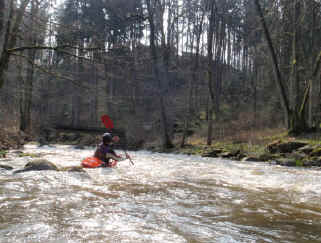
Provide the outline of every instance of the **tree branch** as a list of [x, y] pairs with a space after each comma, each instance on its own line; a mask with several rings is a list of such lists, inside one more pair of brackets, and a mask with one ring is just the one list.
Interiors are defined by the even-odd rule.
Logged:
[[35, 63], [30, 59], [27, 56], [18, 54], [16, 53], [11, 54], [11, 55], [23, 58], [32, 65], [36, 67], [38, 69], [45, 73], [52, 75], [58, 78], [67, 80], [71, 82], [75, 85], [79, 87], [87, 90], [91, 88], [90, 86], [85, 86], [77, 82], [72, 78], [61, 75], [57, 74], [59, 73], [52, 72], [45, 68], [40, 65], [39, 65]]
[[54, 46], [56, 47], [50, 46], [45, 46], [38, 45], [34, 46], [26, 46], [18, 47], [7, 49], [7, 51], [8, 53], [19, 52], [32, 49], [43, 50], [49, 50], [62, 51], [62, 49], [68, 48], [80, 50], [87, 51], [103, 50], [103, 49], [99, 47], [89, 48], [81, 48], [74, 46], [70, 45]]

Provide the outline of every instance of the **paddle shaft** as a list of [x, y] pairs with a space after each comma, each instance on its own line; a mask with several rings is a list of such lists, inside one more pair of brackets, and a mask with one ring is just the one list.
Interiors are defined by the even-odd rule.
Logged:
[[132, 165], [134, 165], [134, 163], [131, 158], [128, 154], [126, 150], [124, 148], [123, 150], [126, 156], [129, 160]]

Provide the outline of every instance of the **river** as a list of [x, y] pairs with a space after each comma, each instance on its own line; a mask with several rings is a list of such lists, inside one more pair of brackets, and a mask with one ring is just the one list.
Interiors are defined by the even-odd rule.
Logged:
[[[134, 167], [127, 161], [120, 162], [117, 168], [86, 169], [89, 176], [79, 173], [42, 171], [14, 174], [10, 171], [0, 170], [0, 242], [54, 243], [105, 242], [187, 242], [191, 243], [202, 242], [228, 243], [241, 242], [293, 242], [306, 243], [321, 242], [321, 170], [302, 169], [283, 167], [264, 163], [240, 162], [183, 155], [163, 154], [140, 151], [130, 152], [135, 163]], [[94, 148], [76, 149], [71, 146], [50, 146], [38, 147], [34, 145], [26, 145], [23, 151], [27, 153], [39, 153], [45, 158], [60, 166], [79, 165], [82, 158], [92, 154]], [[21, 168], [30, 157], [14, 157], [10, 163], [16, 168]], [[0, 163], [7, 163], [5, 158]]]

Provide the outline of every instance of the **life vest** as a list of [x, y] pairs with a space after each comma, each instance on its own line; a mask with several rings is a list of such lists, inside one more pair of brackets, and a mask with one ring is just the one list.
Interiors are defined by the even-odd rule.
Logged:
[[[84, 159], [83, 159], [81, 163], [81, 165], [85, 168], [96, 168], [101, 166], [104, 162], [96, 157], [88, 157]], [[114, 160], [110, 160], [108, 168], [109, 167], [113, 167], [117, 165], [117, 161]]]

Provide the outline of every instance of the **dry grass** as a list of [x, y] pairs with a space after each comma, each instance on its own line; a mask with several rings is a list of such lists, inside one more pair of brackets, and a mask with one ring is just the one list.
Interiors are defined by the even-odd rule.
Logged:
[[[288, 136], [285, 128], [270, 128], [262, 127], [256, 128], [252, 127], [248, 128], [238, 128], [232, 124], [223, 124], [215, 128], [213, 135], [213, 143], [220, 142], [230, 143], [237, 144], [246, 143], [251, 144], [262, 145], [270, 142], [274, 140], [283, 138]], [[188, 138], [188, 144], [195, 145], [203, 144], [205, 145], [207, 141], [207, 127], [203, 127], [199, 132]]]
[[[250, 154], [256, 155], [265, 153], [266, 145], [272, 141], [280, 139], [284, 140], [288, 138], [286, 129], [281, 127], [270, 128], [268, 125], [272, 125], [261, 121], [257, 121], [257, 126], [254, 126], [250, 116], [246, 113], [242, 113], [237, 120], [234, 120], [230, 122], [222, 122], [219, 124], [214, 124], [212, 145], [207, 147], [207, 124], [204, 122], [201, 128], [198, 129], [196, 133], [188, 138], [186, 143], [189, 145], [187, 149], [192, 151], [194, 149], [197, 154], [199, 150], [210, 150], [213, 148], [220, 148], [224, 150], [231, 151], [240, 150]], [[178, 145], [179, 138], [177, 136], [174, 143]]]
[[255, 144], [260, 145], [265, 144], [277, 139], [280, 139], [287, 136], [287, 134], [286, 129], [282, 128], [264, 128], [260, 129], [255, 129], [239, 131], [239, 132], [233, 135], [228, 136], [221, 140], [228, 142], [239, 143], [244, 143]]
[[298, 140], [307, 142], [311, 144], [321, 144], [321, 133], [316, 133], [306, 134], [296, 137], [289, 136], [286, 129], [281, 127], [272, 128], [266, 127], [253, 127], [238, 123], [231, 123], [227, 124], [222, 124], [215, 129], [211, 146], [207, 146], [207, 127], [203, 127], [194, 135], [188, 138], [187, 143], [189, 145], [186, 149], [193, 154], [193, 149], [196, 154], [201, 150], [210, 150], [213, 148], [220, 148], [224, 150], [231, 151], [239, 150], [251, 155], [260, 155], [266, 153], [266, 145], [277, 140], [285, 141], [294, 140]]

